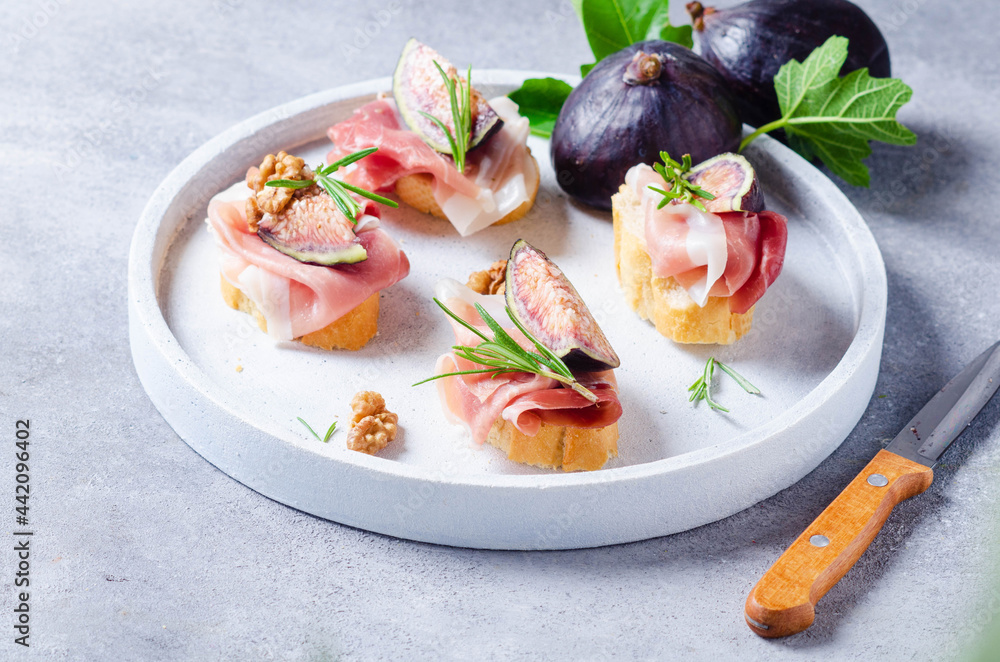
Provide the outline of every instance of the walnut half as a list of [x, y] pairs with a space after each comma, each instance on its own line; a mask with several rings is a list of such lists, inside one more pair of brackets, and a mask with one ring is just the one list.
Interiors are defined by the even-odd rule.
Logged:
[[312, 178], [312, 174], [301, 158], [280, 151], [277, 155], [268, 154], [259, 168], [253, 167], [248, 170], [245, 183], [256, 193], [247, 199], [246, 206], [247, 221], [251, 230], [256, 231], [259, 222], [265, 213], [276, 215], [280, 213], [292, 199], [295, 190], [290, 188], [274, 187], [267, 187], [266, 182], [279, 179], [300, 180]]
[[351, 406], [353, 414], [350, 431], [347, 438], [347, 445], [349, 449], [373, 455], [387, 446], [395, 437], [398, 430], [398, 416], [394, 413], [388, 411], [383, 397], [379, 393], [372, 391], [358, 392], [352, 399]]
[[501, 293], [505, 292], [505, 277], [507, 260], [500, 260], [493, 263], [487, 270], [475, 272], [471, 274], [467, 282], [467, 286], [474, 291], [480, 294], [489, 295]]

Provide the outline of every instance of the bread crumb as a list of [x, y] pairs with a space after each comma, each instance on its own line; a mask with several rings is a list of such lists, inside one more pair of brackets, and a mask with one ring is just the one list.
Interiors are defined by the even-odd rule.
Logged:
[[241, 373], [243, 370], [243, 366], [238, 364], [235, 369], [235, 370], [237, 373]]
[[363, 391], [355, 394], [351, 402], [351, 406], [353, 414], [351, 424], [346, 443], [348, 449], [373, 455], [387, 446], [395, 437], [398, 430], [398, 416], [394, 413], [387, 411], [384, 399], [381, 394], [373, 391]]

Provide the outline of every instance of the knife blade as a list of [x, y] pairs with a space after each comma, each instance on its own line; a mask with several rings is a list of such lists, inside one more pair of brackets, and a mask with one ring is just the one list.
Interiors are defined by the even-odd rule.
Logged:
[[745, 619], [751, 630], [762, 637], [772, 638], [787, 636], [807, 629], [814, 621], [816, 604], [858, 560], [871, 543], [896, 505], [925, 491], [933, 480], [933, 468], [944, 452], [993, 396], [1000, 384], [1000, 345], [999, 341], [983, 352], [942, 388], [807, 528], [760, 579], [748, 596], [745, 607]]

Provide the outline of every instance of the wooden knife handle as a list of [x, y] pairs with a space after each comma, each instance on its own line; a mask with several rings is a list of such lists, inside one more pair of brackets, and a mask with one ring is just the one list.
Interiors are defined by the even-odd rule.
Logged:
[[770, 638], [787, 636], [807, 629], [814, 622], [814, 606], [827, 592], [855, 563], [869, 546], [883, 525], [895, 505], [926, 490], [933, 480], [933, 470], [883, 449], [827, 508], [821, 513], [763, 576], [748, 596], [745, 607], [746, 622], [757, 635]]

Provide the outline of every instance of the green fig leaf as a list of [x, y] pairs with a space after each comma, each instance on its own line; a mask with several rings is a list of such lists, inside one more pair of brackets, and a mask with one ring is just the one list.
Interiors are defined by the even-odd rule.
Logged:
[[531, 134], [547, 138], [550, 137], [560, 111], [566, 99], [572, 91], [573, 87], [561, 80], [549, 77], [538, 79], [526, 79], [521, 87], [507, 95], [518, 105], [520, 114], [529, 119]]
[[914, 145], [917, 135], [896, 120], [896, 113], [911, 97], [913, 90], [899, 79], [871, 77], [866, 69], [859, 69], [839, 78], [838, 73], [847, 57], [848, 39], [834, 36], [812, 52], [802, 63], [792, 60], [782, 66], [774, 80], [782, 118], [761, 127], [743, 141], [741, 150], [758, 135], [780, 128], [785, 130], [791, 147], [807, 158], [818, 157], [834, 173], [852, 185], [869, 187], [870, 179], [868, 168], [862, 161], [871, 154], [870, 141], [874, 140], [899, 145]]
[[[668, 13], [669, 5], [668, 0], [581, 0], [579, 12], [589, 44], [597, 62], [635, 43], [649, 39], [662, 39], [691, 47], [691, 26], [675, 27], [670, 25]], [[587, 74], [581, 68], [582, 76]]]
[[693, 49], [693, 31], [691, 25], [675, 26], [668, 23], [659, 30], [659, 34], [655, 37], [662, 40], [679, 44], [689, 49]]

